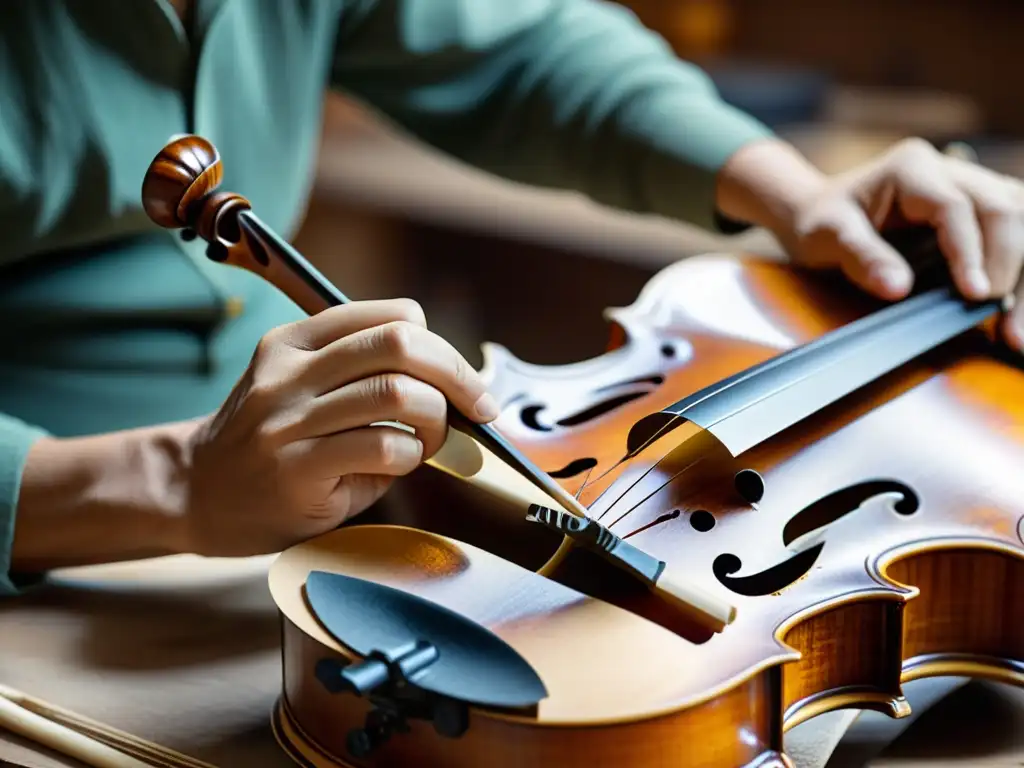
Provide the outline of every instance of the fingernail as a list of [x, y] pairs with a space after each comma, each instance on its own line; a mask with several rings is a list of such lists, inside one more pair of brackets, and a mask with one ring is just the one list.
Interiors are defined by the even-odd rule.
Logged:
[[971, 297], [980, 298], [986, 296], [991, 290], [991, 284], [986, 274], [979, 268], [974, 267], [968, 270], [965, 275], [965, 281], [967, 284], [969, 293]]
[[400, 452], [404, 453], [409, 460], [418, 462], [421, 458], [423, 454], [424, 448], [423, 443], [417, 438], [410, 440], [404, 440], [400, 443], [401, 447]]
[[876, 270], [875, 275], [886, 291], [897, 293], [902, 293], [910, 288], [911, 280], [910, 276], [907, 271], [891, 266], [883, 266]]
[[497, 402], [489, 393], [485, 393], [475, 402], [475, 411], [478, 417], [484, 421], [491, 421], [498, 417], [500, 412]]

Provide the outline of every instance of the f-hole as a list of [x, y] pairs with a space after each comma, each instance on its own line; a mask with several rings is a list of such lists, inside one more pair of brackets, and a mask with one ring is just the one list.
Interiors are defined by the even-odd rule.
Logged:
[[[566, 428], [578, 427], [597, 419], [638, 399], [648, 396], [664, 383], [665, 377], [659, 374], [655, 374], [600, 387], [593, 393], [598, 399], [585, 407], [569, 414], [556, 421], [555, 426]], [[524, 426], [534, 431], [545, 432], [553, 431], [554, 427], [542, 422], [542, 414], [551, 407], [546, 404], [531, 403], [520, 408], [520, 420]], [[633, 388], [631, 392], [620, 392], [624, 388]]]
[[[788, 546], [804, 535], [832, 524], [860, 508], [865, 502], [885, 494], [899, 494], [900, 498], [893, 506], [893, 511], [900, 516], [912, 516], [919, 508], [919, 497], [907, 484], [892, 480], [872, 480], [843, 488], [819, 499], [798, 512], [783, 529], [782, 538], [784, 545]], [[754, 574], [736, 576], [743, 566], [741, 559], [734, 554], [725, 553], [716, 557], [712, 567], [718, 581], [733, 592], [747, 596], [761, 596], [776, 593], [790, 586], [810, 571], [827, 543], [823, 540], [811, 547], [794, 555], [788, 559]]]
[[547, 473], [553, 478], [558, 479], [568, 479], [590, 470], [597, 466], [597, 460], [591, 457], [587, 457], [574, 460], [562, 468]]

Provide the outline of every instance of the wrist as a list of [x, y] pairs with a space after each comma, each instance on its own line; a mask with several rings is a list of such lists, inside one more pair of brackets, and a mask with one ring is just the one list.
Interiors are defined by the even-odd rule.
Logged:
[[828, 176], [815, 167], [792, 146], [776, 137], [753, 142], [743, 147], [732, 155], [719, 172], [716, 182], [716, 209], [725, 217], [768, 230], [785, 242], [796, 228], [799, 216], [809, 198], [819, 195], [826, 189], [829, 180]]
[[11, 570], [26, 573], [41, 572], [58, 568], [178, 554], [186, 550], [185, 520], [190, 438], [196, 426], [192, 421], [86, 437], [40, 439], [30, 451], [23, 474], [16, 516]]

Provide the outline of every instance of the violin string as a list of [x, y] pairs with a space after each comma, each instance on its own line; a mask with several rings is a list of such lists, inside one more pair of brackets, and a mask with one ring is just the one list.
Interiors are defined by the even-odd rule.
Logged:
[[607, 527], [612, 528], [637, 509], [643, 504], [661, 491], [677, 478], [701, 461], [698, 459], [693, 462], [682, 469], [648, 494], [621, 514], [616, 520]]
[[[666, 458], [671, 454], [670, 450], [646, 470], [629, 485], [622, 492], [619, 497], [612, 502], [596, 519], [599, 521], [619, 503], [623, 498], [627, 494], [651, 472]], [[614, 487], [614, 480], [612, 484], [598, 495], [598, 497], [588, 506], [592, 507], [603, 499], [606, 494]], [[607, 476], [612, 470], [610, 469], [605, 472], [594, 482], [598, 482], [602, 478]], [[627, 463], [624, 461], [620, 460], [615, 466]]]
[[[619, 503], [631, 491], [666, 459], [673, 452], [670, 450], [646, 470], [629, 485], [622, 492], [600, 515], [597, 519], [599, 521]], [[609, 488], [605, 489], [591, 505], [592, 506], [602, 499], [607, 492], [614, 486], [609, 486]], [[683, 471], [689, 468], [688, 465]]]
[[[600, 521], [619, 504], [628, 493], [632, 490], [664, 461], [671, 455], [672, 450], [670, 450], [625, 488], [621, 493], [596, 519]], [[649, 494], [627, 510], [608, 527], [611, 528], [632, 512], [641, 504], [665, 488], [668, 484], [700, 462], [700, 457], [681, 469]], [[589, 507], [592, 507], [602, 499], [612, 486], [608, 486]]]
[[671, 512], [667, 513], [661, 515], [653, 521], [642, 526], [629, 533], [622, 536], [623, 539], [627, 539], [643, 531], [664, 523], [668, 522], [679, 517], [681, 513], [680, 509], [676, 509]]
[[[588, 470], [578, 490], [575, 495], [576, 500], [579, 502], [583, 492], [586, 488], [590, 477], [593, 471], [594, 467], [588, 468]], [[587, 512], [589, 517], [590, 509], [586, 506], [581, 504]]]
[[[586, 488], [595, 483], [599, 482], [619, 467], [626, 464], [656, 442], [663, 434], [667, 434], [669, 425], [675, 423], [675, 419], [664, 425], [658, 430], [646, 441], [629, 455], [623, 458], [618, 459], [607, 469], [603, 471], [595, 478], [591, 481], [590, 476], [593, 472], [593, 468], [589, 471], [586, 479], [577, 496], [578, 499]], [[601, 500], [610, 488], [601, 492], [588, 507], [592, 507]], [[614, 502], [596, 519], [601, 520], [621, 499], [621, 497]], [[646, 471], [636, 482], [640, 482], [647, 474]], [[632, 486], [624, 491], [624, 493], [628, 492]], [[666, 455], [671, 454], [670, 450]]]
[[[673, 452], [670, 450], [629, 485], [621, 493], [596, 519], [600, 521], [620, 503], [624, 497], [665, 460]], [[646, 501], [669, 485], [672, 481], [697, 464], [701, 459], [697, 459], [669, 478], [657, 488], [645, 497], [625, 511], [607, 527], [612, 528], [624, 519]], [[606, 477], [618, 467], [627, 463], [631, 459], [627, 457], [616, 460], [609, 468], [599, 474], [597, 478], [591, 480], [594, 467], [589, 468], [575, 496], [578, 501], [586, 489]], [[672, 419], [661, 427], [639, 447], [631, 453], [634, 458], [656, 442], [663, 434], [667, 434], [669, 426], [675, 423], [677, 419]], [[598, 503], [612, 487], [608, 488], [601, 492], [593, 502], [587, 506], [588, 510]]]
[[670, 431], [668, 428], [679, 420], [679, 416], [674, 416], [673, 419], [667, 422], [645, 441], [633, 451], [618, 459], [607, 469], [600, 474], [593, 482], [598, 482], [616, 469], [641, 453], [660, 439], [660, 437]]
[[[622, 501], [625, 496], [651, 472], [658, 466], [659, 461], [647, 469], [621, 492], [618, 498], [614, 499], [596, 519], [600, 521]], [[603, 499], [606, 494], [614, 487], [614, 480], [612, 484], [598, 495], [598, 496], [590, 506], [592, 507]]]

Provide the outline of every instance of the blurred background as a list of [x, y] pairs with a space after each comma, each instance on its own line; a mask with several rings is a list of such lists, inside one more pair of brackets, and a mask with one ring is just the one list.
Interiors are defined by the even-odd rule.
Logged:
[[[557, 364], [600, 354], [608, 337], [601, 310], [631, 303], [646, 280], [660, 267], [687, 255], [723, 250], [778, 254], [776, 244], [760, 231], [729, 239], [660, 219], [626, 215], [593, 205], [575, 195], [533, 191], [465, 169], [395, 135], [353, 103], [333, 95], [327, 101], [318, 176], [297, 246], [325, 267], [346, 293], [356, 298], [408, 295], [423, 303], [432, 327], [450, 340], [475, 364], [480, 364], [479, 345], [484, 339], [503, 343], [526, 361]], [[1015, 74], [1024, 53], [1019, 31], [1024, 28], [1024, 3], [1003, 0], [617, 0], [670, 42], [680, 57], [697, 62], [710, 73], [725, 98], [769, 124], [827, 171], [837, 171], [869, 158], [905, 136], [918, 135], [939, 143], [960, 139], [973, 143], [983, 164], [1024, 177], [1024, 101], [1015, 97]], [[558, 333], [537, 333], [547, 325]]]

